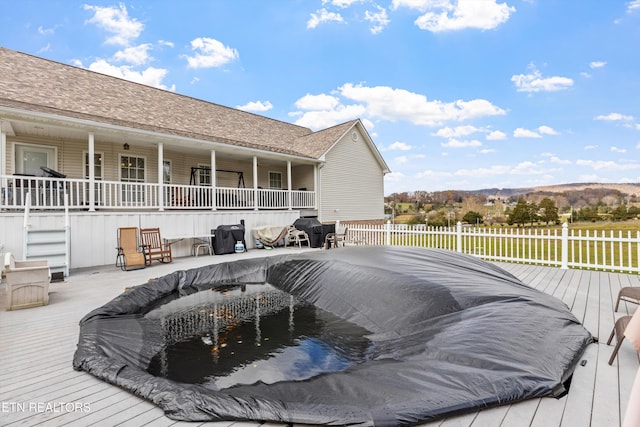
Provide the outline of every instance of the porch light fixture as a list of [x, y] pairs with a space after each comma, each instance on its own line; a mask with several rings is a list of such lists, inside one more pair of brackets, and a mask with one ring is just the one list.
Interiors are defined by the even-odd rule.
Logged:
[[123, 146], [124, 150], [129, 150], [130, 146], [129, 144], [125, 142]]

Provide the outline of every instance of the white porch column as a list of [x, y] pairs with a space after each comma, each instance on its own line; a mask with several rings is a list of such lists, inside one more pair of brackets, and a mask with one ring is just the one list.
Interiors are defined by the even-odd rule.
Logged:
[[211, 171], [210, 176], [212, 191], [212, 198], [211, 203], [212, 209], [214, 212], [217, 208], [217, 192], [216, 171], [217, 167], [216, 166], [216, 154], [215, 150], [211, 150], [210, 156], [210, 165]]
[[[7, 148], [6, 136], [6, 132], [2, 131], [0, 133], [0, 176], [6, 175], [6, 164], [7, 156], [6, 152]], [[2, 184], [4, 188], [5, 183], [3, 179]]]
[[258, 210], [259, 209], [258, 204], [258, 167], [257, 156], [253, 156], [253, 177], [254, 199], [254, 210]]
[[88, 135], [88, 153], [89, 183], [89, 212], [95, 212], [95, 148], [94, 135], [91, 131]]
[[165, 191], [164, 182], [164, 176], [163, 172], [164, 168], [164, 164], [163, 143], [158, 143], [158, 151], [157, 155], [158, 159], [158, 181], [157, 179], [158, 185], [158, 199], [159, 211], [164, 211], [164, 195]]
[[288, 199], [288, 209], [292, 211], [292, 183], [291, 162], [289, 159], [287, 162], [287, 181], [288, 195], [287, 193]]
[[0, 204], [8, 204], [9, 202], [7, 183], [7, 179], [3, 177], [6, 175], [7, 146], [6, 139], [6, 135], [5, 131], [0, 129], [0, 177], [2, 177], [0, 180]]
[[320, 192], [318, 187], [319, 179], [318, 180], [319, 169], [317, 164], [314, 164], [314, 175], [313, 173], [314, 181], [314, 209], [318, 210], [318, 201]]
[[2, 131], [0, 133], [0, 175], [6, 175], [6, 171], [7, 147], [6, 132]]

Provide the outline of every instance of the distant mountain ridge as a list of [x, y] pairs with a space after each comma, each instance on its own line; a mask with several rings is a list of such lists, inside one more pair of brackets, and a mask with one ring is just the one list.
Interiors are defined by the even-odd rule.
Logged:
[[640, 183], [569, 183], [567, 184], [561, 184], [545, 186], [541, 186], [518, 188], [490, 188], [471, 191], [471, 193], [483, 194], [488, 196], [493, 195], [504, 197], [508, 197], [521, 195], [538, 192], [562, 193], [568, 191], [581, 191], [589, 188], [594, 189], [610, 189], [619, 191], [628, 195], [640, 196]]

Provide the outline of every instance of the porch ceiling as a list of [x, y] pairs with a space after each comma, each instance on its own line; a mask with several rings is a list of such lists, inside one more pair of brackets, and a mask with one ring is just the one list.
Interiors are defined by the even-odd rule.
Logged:
[[[95, 142], [104, 142], [117, 145], [130, 144], [155, 149], [159, 143], [163, 143], [166, 151], [178, 150], [182, 153], [197, 154], [209, 153], [213, 149], [224, 158], [243, 159], [257, 155], [261, 164], [281, 164], [287, 160], [283, 154], [252, 150], [246, 148], [203, 141], [188, 141], [176, 137], [114, 129], [91, 129], [79, 126], [71, 126], [67, 124], [60, 124], [44, 121], [35, 121], [3, 118], [1, 122], [2, 128], [8, 135], [18, 138], [25, 137], [47, 140], [88, 141], [88, 132], [94, 132]], [[296, 159], [295, 163], [313, 164], [318, 162], [311, 159]]]

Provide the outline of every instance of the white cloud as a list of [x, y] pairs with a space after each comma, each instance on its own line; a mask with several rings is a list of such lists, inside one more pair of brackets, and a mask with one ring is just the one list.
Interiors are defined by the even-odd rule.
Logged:
[[343, 17], [338, 13], [330, 12], [324, 8], [319, 10], [315, 13], [311, 13], [311, 18], [308, 20], [306, 28], [309, 29], [315, 29], [318, 25], [329, 22], [344, 22]]
[[412, 149], [412, 146], [407, 144], [403, 142], [396, 141], [388, 147], [389, 150], [408, 151]]
[[595, 69], [604, 67], [607, 63], [606, 61], [594, 61], [590, 63], [589, 66], [591, 69]]
[[518, 128], [514, 130], [513, 136], [516, 138], [542, 138], [542, 137], [539, 133], [529, 130], [522, 128]]
[[191, 47], [194, 52], [196, 52], [194, 56], [186, 56], [189, 68], [206, 68], [219, 67], [239, 58], [238, 50], [223, 45], [220, 41], [210, 38], [200, 37], [191, 41]]
[[482, 154], [487, 154], [492, 153], [497, 151], [494, 149], [483, 149], [479, 151]]
[[634, 0], [627, 3], [627, 13], [631, 13], [635, 11], [636, 10], [640, 10], [640, 0]]
[[503, 132], [499, 131], [491, 131], [486, 137], [487, 140], [503, 140], [507, 138], [507, 134]]
[[530, 73], [528, 74], [513, 75], [510, 80], [515, 83], [518, 92], [548, 92], [565, 90], [572, 86], [573, 86], [574, 81], [570, 78], [558, 76], [547, 77], [543, 77], [540, 71], [532, 64], [528, 66]]
[[389, 23], [390, 21], [388, 17], [386, 9], [376, 5], [378, 12], [365, 11], [365, 20], [371, 23], [371, 33], [376, 34], [380, 33]]
[[384, 180], [386, 181], [393, 182], [399, 182], [407, 177], [406, 175], [400, 172], [390, 172], [384, 176]]
[[453, 173], [457, 176], [465, 176], [480, 177], [500, 175], [504, 175], [508, 174], [512, 167], [504, 165], [496, 165], [488, 167], [483, 168], [465, 169], [460, 169]]
[[467, 136], [482, 130], [470, 125], [465, 126], [460, 126], [453, 128], [447, 127], [439, 129], [438, 131], [432, 134], [432, 135], [446, 138], [450, 138], [463, 136]]
[[597, 160], [598, 161], [590, 160], [585, 160], [581, 159], [576, 161], [576, 164], [582, 166], [590, 167], [595, 170], [627, 170], [636, 169], [640, 168], [640, 164], [632, 163], [622, 164], [624, 163], [617, 163], [613, 161], [609, 161]]
[[607, 115], [601, 115], [597, 116], [594, 118], [595, 120], [616, 121], [629, 121], [633, 120], [633, 116], [627, 115], [623, 115], [619, 113], [610, 113]]
[[487, 116], [502, 115], [506, 114], [506, 112], [500, 108], [495, 106], [485, 99], [476, 99], [468, 101], [457, 100], [452, 103], [459, 111], [457, 120], [464, 120]]
[[417, 125], [434, 126], [450, 120], [455, 120], [459, 121], [474, 118], [497, 115], [505, 115], [505, 111], [482, 99], [467, 101], [460, 100], [449, 103], [444, 103], [440, 101], [428, 101], [426, 96], [410, 92], [403, 89], [394, 89], [386, 86], [368, 87], [348, 83], [339, 88], [340, 94], [346, 98], [366, 104], [367, 115], [391, 121], [404, 120]]
[[94, 16], [84, 22], [94, 24], [114, 35], [106, 40], [106, 44], [111, 44], [128, 46], [131, 40], [136, 39], [142, 32], [144, 25], [135, 19], [129, 17], [125, 6], [122, 2], [118, 8], [114, 7], [104, 7], [88, 5], [83, 5], [83, 9], [94, 12]]
[[408, 162], [408, 160], [407, 156], [399, 156], [394, 158], [394, 162], [399, 164], [403, 164]]
[[263, 101], [253, 101], [255, 102], [250, 102], [244, 105], [234, 107], [240, 110], [254, 112], [262, 112], [270, 110], [274, 107], [269, 101], [261, 102]]
[[551, 156], [549, 159], [550, 162], [556, 164], [562, 164], [564, 165], [573, 163], [570, 160], [562, 159], [556, 156]]
[[452, 148], [461, 148], [474, 147], [478, 147], [483, 146], [481, 142], [477, 140], [463, 140], [451, 139], [445, 143], [441, 143], [442, 148], [443, 147]]
[[130, 66], [113, 66], [103, 59], [98, 59], [88, 67], [89, 70], [139, 83], [163, 89], [175, 90], [175, 87], [167, 88], [162, 82], [167, 73], [167, 69], [162, 69], [151, 67], [141, 71], [132, 70]]
[[451, 177], [453, 173], [447, 172], [428, 170], [426, 170], [415, 175], [416, 178], [444, 178]]
[[618, 153], [626, 153], [627, 151], [626, 149], [617, 147], [616, 146], [612, 146], [611, 148], [610, 146], [610, 151]]
[[452, 0], [418, 1], [404, 0], [393, 0], [392, 8], [406, 7], [427, 12], [416, 19], [415, 24], [421, 29], [433, 32], [460, 30], [470, 28], [485, 30], [493, 29], [506, 22], [515, 11], [515, 7], [510, 6], [506, 3], [497, 3], [497, 0], [460, 0], [456, 2]]
[[49, 36], [54, 34], [55, 33], [55, 29], [53, 28], [45, 29], [44, 27], [40, 26], [39, 26], [37, 30], [39, 34], [46, 36]]
[[364, 2], [366, 0], [322, 0], [322, 5], [330, 4], [337, 7], [342, 8], [346, 8], [356, 3]]
[[417, 10], [421, 12], [427, 11], [432, 5], [447, 8], [447, 7], [452, 8], [450, 0], [440, 0], [439, 2], [432, 0], [392, 0], [391, 10], [396, 10], [401, 7], [405, 7], [411, 9]]
[[39, 54], [41, 53], [50, 51], [51, 47], [50, 43], [46, 43], [48, 44], [38, 50], [37, 53]]
[[537, 128], [537, 129], [540, 134], [547, 135], [558, 135], [559, 133], [551, 127], [542, 125], [544, 126], [541, 126]]
[[135, 65], [142, 65], [149, 62], [152, 59], [149, 54], [149, 50], [152, 48], [151, 44], [142, 44], [140, 45], [126, 48], [115, 53], [114, 55], [114, 59], [119, 62], [124, 62]]
[[360, 118], [368, 123], [367, 127], [373, 127], [373, 120], [383, 120], [392, 122], [401, 121], [406, 121], [415, 125], [436, 126], [448, 121], [461, 121], [480, 117], [506, 114], [504, 110], [483, 99], [479, 99], [467, 101], [459, 100], [447, 103], [440, 101], [430, 101], [423, 95], [414, 93], [401, 89], [396, 89], [384, 86], [370, 87], [348, 83], [342, 86], [330, 95], [323, 94], [317, 95], [308, 94], [298, 100], [295, 104], [298, 111], [288, 113], [292, 117], [299, 117], [295, 124], [316, 129], [323, 127], [329, 127], [346, 120]]
[[313, 129], [321, 129], [331, 127], [338, 123], [340, 123], [358, 118], [364, 115], [366, 111], [365, 107], [361, 105], [357, 105], [343, 106], [341, 105], [332, 110], [314, 111], [309, 111], [302, 113], [290, 113], [291, 116], [300, 116], [300, 118], [295, 121], [295, 124]]
[[333, 96], [324, 94], [316, 95], [307, 94], [295, 102], [295, 106], [299, 109], [304, 110], [331, 110], [337, 107], [340, 102], [338, 98]]
[[598, 148], [598, 145], [587, 145], [582, 148], [585, 150], [592, 150]]

